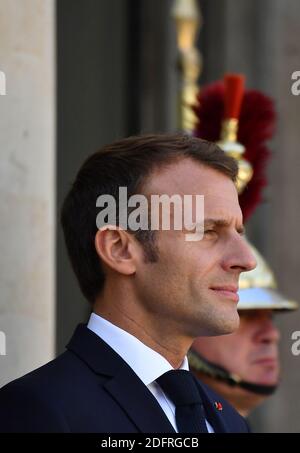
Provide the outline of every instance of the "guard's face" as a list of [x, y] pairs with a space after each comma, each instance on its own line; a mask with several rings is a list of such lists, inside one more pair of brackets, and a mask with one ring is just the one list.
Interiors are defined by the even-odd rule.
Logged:
[[237, 309], [237, 293], [240, 272], [251, 270], [256, 264], [250, 249], [241, 235], [242, 223], [242, 215], [235, 186], [228, 177], [217, 171], [201, 165], [189, 159], [185, 159], [153, 174], [146, 186], [145, 194], [192, 195], [204, 195], [204, 213], [205, 219], [217, 220], [217, 224], [207, 222], [203, 239], [195, 242], [189, 242], [185, 240], [186, 231], [159, 231], [157, 235], [158, 261], [154, 263], [141, 263], [135, 277], [138, 296], [143, 302], [146, 309], [151, 313], [166, 332], [168, 328], [176, 329], [182, 334], [194, 337], [201, 335], [215, 335], [230, 333], [238, 328], [239, 320]]
[[278, 347], [279, 337], [279, 332], [272, 319], [272, 312], [269, 310], [250, 310], [248, 311], [240, 311], [240, 326], [238, 330], [230, 335], [222, 337], [198, 338], [194, 344], [195, 349], [208, 360], [226, 368], [230, 372], [238, 374], [243, 379], [253, 383], [265, 385], [274, 385], [278, 384], [279, 372]]

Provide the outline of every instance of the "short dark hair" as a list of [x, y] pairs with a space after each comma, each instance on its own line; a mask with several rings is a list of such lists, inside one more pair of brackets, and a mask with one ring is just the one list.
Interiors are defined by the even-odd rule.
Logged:
[[[61, 213], [61, 221], [68, 253], [73, 268], [84, 296], [92, 303], [104, 287], [105, 278], [100, 259], [95, 249], [94, 240], [97, 232], [96, 217], [101, 208], [96, 208], [96, 199], [103, 194], [108, 194], [114, 196], [118, 200], [119, 187], [127, 187], [128, 198], [134, 194], [142, 192], [146, 179], [156, 169], [181, 159], [190, 158], [202, 164], [221, 172], [235, 182], [238, 170], [236, 161], [224, 153], [216, 144], [194, 137], [181, 134], [160, 134], [158, 135], [144, 135], [130, 137], [104, 146], [85, 161], [79, 171], [64, 201]], [[134, 233], [143, 246], [145, 257], [150, 261], [155, 261], [157, 257], [155, 253], [153, 231], [139, 231]]]

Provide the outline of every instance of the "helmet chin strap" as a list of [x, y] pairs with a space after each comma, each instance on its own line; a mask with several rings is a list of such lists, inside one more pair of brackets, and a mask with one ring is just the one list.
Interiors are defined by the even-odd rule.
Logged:
[[195, 370], [203, 373], [213, 378], [224, 382], [231, 386], [236, 387], [240, 387], [246, 390], [250, 391], [259, 395], [263, 395], [267, 396], [273, 394], [277, 388], [277, 385], [261, 385], [248, 382], [243, 380], [237, 375], [229, 372], [224, 368], [209, 361], [205, 359], [198, 353], [191, 349], [188, 354], [188, 358], [190, 366]]

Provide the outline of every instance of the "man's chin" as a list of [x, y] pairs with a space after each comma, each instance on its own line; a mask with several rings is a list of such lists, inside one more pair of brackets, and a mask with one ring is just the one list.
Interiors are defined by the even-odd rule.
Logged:
[[210, 305], [211, 309], [205, 313], [201, 312], [198, 313], [194, 312], [192, 320], [190, 317], [189, 322], [190, 334], [195, 337], [204, 336], [217, 336], [230, 334], [235, 332], [239, 328], [240, 320], [238, 312], [236, 307], [228, 306], [223, 310], [217, 309], [220, 307], [215, 308], [215, 305]]
[[277, 374], [271, 374], [269, 373], [262, 376], [258, 379], [255, 380], [257, 381], [256, 383], [260, 385], [272, 386], [276, 386], [279, 385], [279, 378]]
[[237, 308], [237, 304], [230, 301], [223, 302], [219, 300], [217, 301], [213, 300], [211, 304], [211, 308], [210, 323], [208, 323], [211, 333], [208, 335], [212, 336], [225, 335], [233, 333], [237, 331], [239, 327], [240, 323], [240, 319], [239, 314]]
[[205, 333], [202, 334], [202, 336], [217, 336], [228, 335], [233, 333], [238, 329], [239, 325], [239, 319], [237, 316], [237, 320], [235, 319], [230, 320], [226, 320], [226, 322], [220, 323], [216, 323], [206, 327]]
[[216, 324], [215, 322], [215, 333], [211, 335], [213, 335], [217, 336], [218, 335], [226, 335], [231, 334], [237, 331], [239, 327], [240, 321], [240, 319], [237, 310], [234, 309], [230, 314], [224, 313], [222, 317], [221, 316]]

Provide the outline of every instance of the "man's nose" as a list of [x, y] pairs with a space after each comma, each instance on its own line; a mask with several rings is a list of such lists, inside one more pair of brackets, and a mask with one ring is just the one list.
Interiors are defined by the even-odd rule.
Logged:
[[256, 267], [257, 263], [254, 255], [248, 242], [242, 237], [238, 236], [233, 242], [230, 246], [230, 251], [225, 260], [224, 261], [224, 265], [226, 268], [226, 270], [236, 270], [240, 272], [245, 272], [250, 271]]
[[280, 338], [280, 333], [278, 329], [275, 325], [271, 317], [267, 317], [269, 318], [262, 319], [259, 323], [259, 327], [256, 334], [256, 340], [261, 343], [272, 344], [276, 344], [279, 342]]

